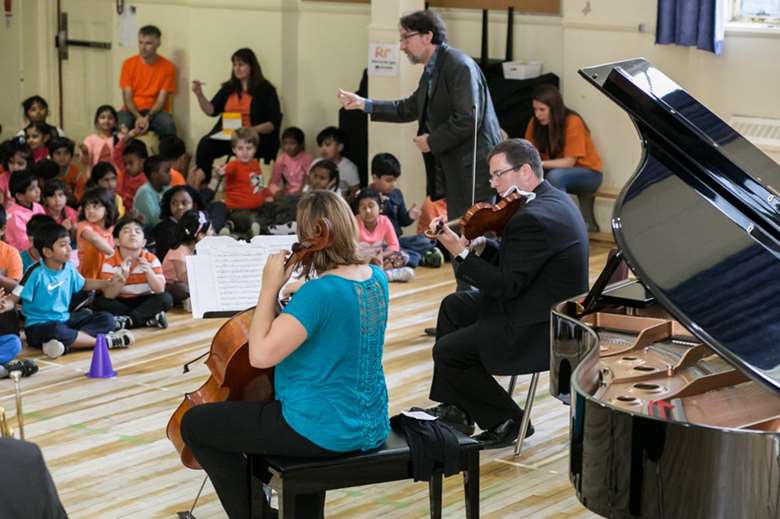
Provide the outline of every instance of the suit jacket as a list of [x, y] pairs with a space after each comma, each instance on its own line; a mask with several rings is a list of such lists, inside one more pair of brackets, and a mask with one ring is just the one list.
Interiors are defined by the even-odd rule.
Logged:
[[372, 120], [380, 122], [411, 122], [417, 120], [420, 125], [420, 134], [427, 127], [432, 154], [424, 154], [426, 169], [427, 194], [435, 199], [446, 197], [450, 219], [462, 216], [472, 204], [472, 178], [474, 123], [474, 107], [478, 118], [477, 155], [475, 201], [482, 201], [490, 196], [487, 155], [492, 148], [501, 141], [500, 128], [484, 75], [474, 60], [458, 49], [441, 44], [431, 75], [431, 94], [427, 97], [429, 76], [428, 72], [423, 72], [417, 90], [406, 99], [391, 101], [373, 101]]
[[515, 374], [549, 370], [549, 331], [550, 309], [553, 304], [587, 291], [588, 285], [588, 239], [585, 225], [580, 213], [570, 197], [547, 182], [542, 182], [535, 190], [536, 198], [518, 211], [506, 226], [499, 246], [488, 246], [481, 256], [472, 253], [459, 265], [456, 276], [480, 290], [481, 310], [478, 324], [485, 339], [480, 351], [482, 363], [493, 374]]

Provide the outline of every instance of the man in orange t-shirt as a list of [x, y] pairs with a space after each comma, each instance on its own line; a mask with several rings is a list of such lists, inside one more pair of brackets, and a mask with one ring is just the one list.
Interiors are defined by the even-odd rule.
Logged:
[[156, 26], [148, 25], [140, 28], [138, 38], [139, 54], [124, 60], [121, 71], [120, 82], [124, 103], [122, 110], [118, 112], [119, 124], [129, 129], [136, 128], [141, 134], [151, 129], [161, 137], [177, 134], [171, 113], [171, 96], [176, 90], [176, 68], [169, 60], [157, 54], [161, 39], [161, 32]]

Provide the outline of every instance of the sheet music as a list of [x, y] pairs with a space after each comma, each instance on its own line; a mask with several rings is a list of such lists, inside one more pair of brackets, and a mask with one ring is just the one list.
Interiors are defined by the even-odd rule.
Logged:
[[297, 237], [293, 235], [254, 236], [251, 242], [239, 241], [227, 236], [206, 237], [196, 245], [196, 254], [186, 258], [193, 318], [202, 318], [205, 312], [228, 311], [242, 311], [255, 305], [261, 288], [262, 271], [269, 255], [282, 250], [290, 250]]

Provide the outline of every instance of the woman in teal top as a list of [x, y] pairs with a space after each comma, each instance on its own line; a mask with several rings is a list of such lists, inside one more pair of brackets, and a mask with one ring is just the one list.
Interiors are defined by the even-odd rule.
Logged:
[[[276, 317], [274, 310], [279, 291], [292, 274], [283, 268], [287, 253], [271, 255], [264, 267], [261, 292], [249, 332], [249, 361], [257, 368], [275, 367], [275, 400], [270, 402], [236, 401], [202, 405], [191, 409], [182, 421], [183, 438], [209, 476], [230, 518], [249, 518], [251, 514], [251, 484], [244, 453], [309, 457], [327, 457], [346, 452], [373, 449], [382, 445], [389, 432], [386, 385], [381, 360], [387, 318], [388, 296], [387, 279], [380, 268], [367, 265], [358, 255], [358, 234], [355, 220], [346, 202], [337, 194], [326, 191], [313, 191], [304, 195], [298, 204], [297, 227], [300, 242], [309, 238], [319, 218], [328, 218], [333, 225], [334, 243], [325, 250], [315, 253], [311, 270], [317, 277], [300, 286], [283, 312]], [[325, 492], [300, 497], [296, 505], [301, 517], [323, 517]], [[270, 517], [270, 507], [264, 501], [262, 517]]]

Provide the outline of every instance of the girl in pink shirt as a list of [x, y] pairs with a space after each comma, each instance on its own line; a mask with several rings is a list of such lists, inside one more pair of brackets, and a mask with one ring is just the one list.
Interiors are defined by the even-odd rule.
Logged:
[[90, 134], [85, 138], [81, 147], [82, 157], [82, 161], [86, 166], [91, 167], [95, 165], [99, 162], [108, 162], [113, 164], [113, 155], [114, 147], [119, 140], [117, 133], [117, 122], [118, 118], [116, 110], [111, 105], [101, 105], [97, 110], [95, 115], [94, 122], [96, 133]]
[[189, 300], [190, 295], [186, 265], [186, 257], [194, 254], [196, 244], [210, 233], [211, 223], [209, 217], [204, 211], [194, 210], [189, 210], [178, 221], [176, 227], [176, 237], [179, 243], [178, 247], [170, 249], [165, 256], [162, 265], [163, 274], [166, 281], [165, 290], [172, 295], [175, 304], [181, 303], [185, 310], [191, 311]]
[[37, 202], [40, 198], [40, 190], [37, 180], [27, 171], [16, 171], [10, 177], [10, 191], [15, 200], [8, 206], [5, 239], [7, 243], [17, 248], [20, 252], [29, 249], [31, 244], [26, 231], [27, 222], [36, 214], [44, 214], [46, 210]]
[[[296, 127], [289, 127], [282, 133], [282, 150], [275, 162], [269, 187], [274, 195], [283, 190], [283, 195], [288, 195], [301, 192], [308, 172], [313, 159], [311, 155], [304, 151], [305, 144], [303, 131]], [[284, 190], [280, 186], [283, 179], [285, 185]]]
[[373, 257], [384, 269], [389, 281], [409, 282], [414, 276], [414, 270], [407, 266], [408, 258], [401, 250], [398, 238], [391, 221], [385, 216], [381, 214], [380, 204], [381, 200], [379, 192], [371, 188], [366, 188], [359, 191], [355, 196], [353, 203], [357, 219], [360, 248], [363, 253]]

